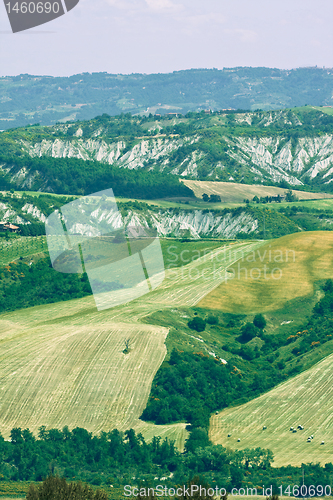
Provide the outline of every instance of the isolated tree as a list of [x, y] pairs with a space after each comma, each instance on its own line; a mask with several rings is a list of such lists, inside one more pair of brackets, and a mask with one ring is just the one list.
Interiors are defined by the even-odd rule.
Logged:
[[209, 198], [209, 202], [214, 203], [216, 203], [221, 202], [221, 198], [220, 196], [215, 194], [211, 194]]
[[257, 330], [253, 323], [250, 323], [248, 322], [242, 327], [241, 332], [241, 339], [245, 342], [247, 342], [253, 339], [257, 334]]
[[253, 320], [253, 325], [262, 330], [263, 329], [266, 327], [266, 321], [263, 315], [261, 314], [256, 314]]
[[205, 192], [202, 196], [202, 199], [206, 202], [210, 201], [209, 200], [209, 197]]
[[192, 329], [198, 331], [196, 332], [201, 332], [205, 330], [206, 324], [205, 320], [199, 317], [196, 317], [194, 318], [188, 322], [188, 327]]
[[127, 354], [130, 350], [130, 344], [131, 340], [132, 339], [128, 338], [124, 340], [125, 347], [123, 351], [124, 354]]

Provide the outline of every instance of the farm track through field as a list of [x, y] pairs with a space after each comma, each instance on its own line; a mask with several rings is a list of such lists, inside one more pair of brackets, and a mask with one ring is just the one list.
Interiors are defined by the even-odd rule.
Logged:
[[[226, 270], [230, 265], [244, 255], [261, 246], [263, 242], [245, 242], [217, 249], [183, 267], [167, 270], [165, 282], [153, 292], [130, 303], [98, 313], [92, 296], [67, 302], [45, 305], [0, 315], [0, 430], [7, 439], [13, 427], [29, 428], [36, 434], [40, 425], [61, 428], [66, 424], [71, 428], [78, 426], [86, 428], [93, 433], [114, 428], [125, 430], [132, 427], [149, 439], [154, 435], [168, 436], [176, 441], [178, 447], [182, 449], [186, 437], [185, 424], [158, 426], [140, 421], [139, 417], [146, 405], [154, 377], [166, 354], [165, 340], [168, 333], [166, 328], [140, 323], [141, 319], [157, 310], [169, 307], [194, 306], [199, 300], [225, 280]], [[128, 354], [123, 353], [125, 338], [131, 338], [131, 348]]]

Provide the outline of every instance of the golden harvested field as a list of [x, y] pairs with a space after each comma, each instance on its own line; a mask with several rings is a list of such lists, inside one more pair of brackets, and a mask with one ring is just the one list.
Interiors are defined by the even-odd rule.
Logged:
[[[309, 462], [325, 464], [332, 461], [333, 449], [333, 353], [308, 370], [298, 375], [292, 379], [278, 386], [267, 393], [241, 406], [227, 409], [212, 417], [210, 427], [210, 438], [214, 444], [219, 444], [235, 449], [253, 448], [258, 447], [272, 449], [275, 458], [273, 465], [277, 467], [289, 464], [299, 466], [303, 462]], [[293, 434], [289, 429], [300, 425], [304, 426], [304, 430]], [[307, 439], [311, 434], [315, 437], [308, 444]], [[268, 426], [265, 431], [262, 426]], [[231, 438], [227, 437], [230, 432]]]
[[276, 240], [268, 241], [254, 253], [246, 255], [234, 268], [234, 279], [229, 279], [227, 283], [216, 288], [199, 302], [198, 306], [220, 309], [226, 312], [243, 313], [247, 314], [281, 309], [287, 301], [299, 297], [304, 297], [314, 292], [313, 284], [315, 280], [333, 278], [333, 233], [324, 231], [310, 232], [298, 233], [282, 237]]
[[[77, 426], [86, 428], [93, 433], [114, 428], [125, 430], [131, 427], [150, 439], [155, 435], [167, 436], [175, 440], [181, 450], [187, 435], [184, 423], [171, 425], [158, 426], [140, 421], [139, 417], [145, 407], [150, 391], [152, 381], [166, 354], [165, 340], [168, 333], [167, 328], [139, 323], [141, 318], [161, 308], [195, 304], [205, 295], [225, 280], [225, 269], [239, 258], [241, 250], [246, 252], [259, 247], [261, 242], [248, 242], [230, 245], [233, 250], [227, 253], [224, 247], [217, 249], [182, 268], [170, 269], [162, 285], [153, 292], [130, 303], [100, 312], [96, 309], [93, 297], [36, 307], [0, 315], [0, 430], [7, 439], [10, 431], [14, 427], [28, 428], [36, 433], [40, 425], [61, 428], [67, 424], [70, 428]], [[125, 338], [131, 338], [130, 351], [127, 355], [123, 354]]]
[[[192, 190], [197, 198], [201, 199], [203, 194], [216, 194], [221, 196], [222, 203], [242, 203], [246, 199], [251, 199], [255, 196], [261, 197], [283, 195], [287, 190], [282, 188], [258, 185], [251, 185], [228, 182], [200, 181], [188, 180], [182, 180], [183, 183]], [[303, 191], [293, 190], [293, 193], [297, 196], [299, 200], [307, 200], [316, 199], [333, 198], [333, 194], [319, 193], [312, 193]]]

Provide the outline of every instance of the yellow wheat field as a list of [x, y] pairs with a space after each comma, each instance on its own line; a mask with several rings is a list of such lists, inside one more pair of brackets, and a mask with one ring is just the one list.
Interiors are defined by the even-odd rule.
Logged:
[[[255, 196], [261, 197], [283, 195], [285, 194], [286, 189], [271, 186], [255, 185], [242, 184], [230, 182], [208, 181], [182, 180], [183, 183], [193, 191], [196, 197], [201, 199], [203, 194], [205, 193], [209, 195], [212, 194], [220, 195], [222, 203], [242, 203], [246, 199], [251, 199]], [[293, 190], [293, 192], [299, 200], [312, 200], [329, 198], [333, 198], [333, 194], [321, 193], [312, 193], [303, 191]]]
[[[268, 241], [262, 246], [256, 249], [254, 253], [247, 254], [234, 266], [230, 266], [235, 270], [234, 279], [229, 279], [227, 283], [217, 287], [199, 302], [199, 306], [219, 309], [229, 312], [248, 314], [280, 309], [288, 301], [298, 297], [304, 297], [313, 293], [314, 289], [313, 285], [316, 280], [333, 278], [333, 232], [323, 231], [298, 233], [282, 237], [276, 240]], [[265, 265], [267, 271], [265, 276], [264, 269]], [[258, 268], [261, 272], [260, 278]]]
[[[0, 315], [0, 432], [7, 438], [12, 427], [28, 428], [36, 434], [39, 426], [44, 425], [48, 428], [83, 427], [94, 433], [115, 429], [124, 430], [133, 428], [150, 440], [155, 434], [173, 439], [181, 450], [187, 435], [185, 423], [158, 426], [140, 421], [140, 416], [147, 403], [153, 379], [166, 354], [165, 340], [169, 329], [140, 323], [141, 318], [161, 308], [195, 304], [207, 293], [224, 281], [226, 268], [238, 259], [240, 250], [244, 253], [260, 246], [262, 242], [233, 244], [227, 254], [223, 246], [182, 268], [168, 270], [163, 284], [153, 292], [130, 303], [100, 312], [96, 309], [93, 296], [67, 302], [45, 305]], [[129, 353], [124, 355], [125, 341], [131, 339]]]
[[[257, 448], [255, 447], [267, 448], [273, 451], [275, 458], [273, 465], [277, 467], [289, 464], [294, 465], [311, 462], [324, 464], [332, 461], [333, 451], [333, 353], [311, 368], [288, 381], [278, 386], [267, 393], [241, 406], [224, 410], [211, 418], [210, 437], [214, 444], [219, 444], [234, 449]], [[304, 430], [299, 430], [295, 433], [290, 432], [290, 426], [295, 428], [299, 425], [304, 426]], [[312, 442], [308, 443], [307, 437], [314, 435]], [[268, 428], [263, 430], [264, 425]]]

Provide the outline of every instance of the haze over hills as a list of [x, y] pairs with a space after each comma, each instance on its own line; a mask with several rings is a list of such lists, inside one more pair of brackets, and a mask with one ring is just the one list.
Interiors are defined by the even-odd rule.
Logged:
[[[260, 413], [262, 400], [268, 407], [284, 380], [289, 393], [299, 390], [307, 376], [330, 376], [333, 288], [331, 269], [333, 209], [333, 109], [329, 108], [331, 71], [310, 69], [287, 72], [238, 68], [221, 72], [181, 72], [171, 75], [155, 75], [157, 79], [201, 75], [201, 87], [193, 90], [190, 105], [184, 101], [187, 92], [178, 89], [180, 102], [174, 99], [174, 81], [169, 87], [171, 106], [145, 104], [142, 112], [134, 94], [121, 94], [133, 81], [157, 101], [159, 94], [145, 83], [151, 76], [80, 75], [80, 80], [50, 78], [52, 88], [47, 95], [48, 82], [27, 76], [0, 80], [0, 85], [8, 85], [6, 102], [15, 105], [8, 88], [25, 89], [27, 102], [35, 81], [36, 101], [30, 101], [35, 113], [47, 121], [44, 104], [51, 95], [74, 96], [69, 108], [74, 111], [63, 123], [27, 126], [1, 132], [0, 139], [0, 210], [1, 232], [0, 249], [0, 302], [3, 348], [3, 374], [2, 425], [7, 438], [13, 426], [30, 427], [35, 431], [41, 426], [81, 425], [94, 433], [117, 426], [121, 431], [132, 427], [149, 439], [158, 434], [174, 439], [181, 450], [189, 428], [191, 439], [200, 428], [208, 442], [209, 416], [223, 409], [252, 399], [249, 407]], [[77, 197], [107, 188], [113, 187], [124, 224], [156, 228], [161, 240], [167, 280], [149, 296], [97, 314], [84, 276], [62, 277], [49, 264], [43, 223], [51, 213]], [[286, 95], [300, 74], [304, 85], [295, 82], [300, 103], [306, 96], [329, 107], [311, 105], [291, 109], [260, 111], [211, 111], [219, 91], [213, 92], [216, 79], [208, 84], [205, 78], [213, 75], [231, 79], [226, 88], [240, 90], [254, 109], [262, 97], [262, 108], [274, 107], [273, 99], [283, 99], [272, 93], [272, 85], [285, 86]], [[267, 281], [265, 276], [231, 280], [233, 266], [242, 266], [250, 277], [253, 267], [270, 265], [273, 251], [296, 254], [293, 262], [276, 260], [283, 277]], [[110, 91], [105, 81], [117, 81], [117, 106], [130, 112], [113, 117], [105, 113], [113, 98], [105, 99], [96, 118], [74, 121], [82, 113], [94, 111], [102, 94]], [[261, 434], [257, 428], [246, 442], [248, 427], [244, 427], [243, 406], [226, 410], [230, 425], [242, 434], [240, 447], [260, 445]], [[211, 436], [214, 443], [224, 443], [224, 412], [211, 420]], [[292, 463], [314, 455], [306, 443], [301, 443]], [[321, 93], [311, 94], [310, 75], [321, 74]], [[292, 399], [293, 411], [301, 416], [307, 395], [304, 390], [300, 399]], [[277, 451], [277, 463], [286, 465], [276, 444], [279, 434], [265, 444]], [[177, 113], [200, 108], [195, 101], [195, 92], [206, 97], [200, 112]], [[290, 414], [282, 416], [278, 427], [288, 434]], [[20, 234], [9, 234], [7, 222], [19, 225]], [[255, 325], [255, 313], [262, 313], [266, 328]], [[93, 217], [105, 220], [109, 214], [98, 207]], [[69, 106], [58, 99], [58, 113], [68, 113]], [[313, 385], [312, 398], [325, 396], [320, 387]], [[129, 353], [122, 350], [128, 334], [133, 341]], [[329, 447], [319, 447], [321, 460], [327, 460]], [[329, 440], [330, 425], [321, 427], [325, 441]], [[234, 381], [216, 390], [213, 381]], [[320, 418], [329, 418], [329, 400]], [[324, 370], [320, 374], [314, 364], [321, 359]], [[272, 410], [268, 418], [273, 426], [276, 416]], [[101, 94], [90, 102], [92, 89]], [[41, 347], [37, 358], [33, 356], [38, 343]], [[78, 94], [85, 106], [75, 104]], [[38, 112], [36, 102], [46, 99]], [[254, 430], [252, 411], [249, 426]], [[155, 346], [154, 357], [150, 352], [150, 345]], [[218, 241], [196, 241], [211, 238]]]
[[332, 91], [333, 73], [332, 69], [315, 67], [284, 70], [273, 68], [236, 67], [220, 69], [194, 69], [166, 74], [142, 74], [120, 75], [104, 73], [84, 73], [67, 77], [36, 76], [27, 74], [0, 78], [1, 99], [0, 104], [0, 129], [4, 129], [36, 123], [48, 125], [61, 121], [90, 119], [99, 114], [105, 113], [116, 115], [122, 112], [134, 114], [165, 113], [173, 112], [184, 113], [206, 109], [218, 110], [227, 108], [255, 110], [256, 109], [271, 110], [304, 105], [332, 105]]

